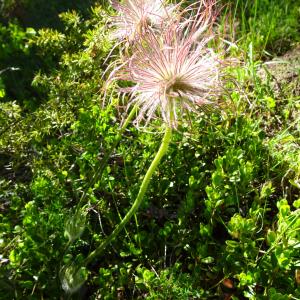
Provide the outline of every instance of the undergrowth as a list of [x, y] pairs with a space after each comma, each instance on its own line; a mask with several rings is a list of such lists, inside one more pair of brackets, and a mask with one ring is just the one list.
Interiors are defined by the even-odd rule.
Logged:
[[[203, 112], [200, 117], [191, 117], [187, 124], [181, 123], [174, 136], [168, 152], [152, 180], [145, 202], [136, 216], [101, 258], [95, 260], [90, 269], [87, 282], [73, 298], [83, 299], [300, 299], [300, 293], [300, 217], [299, 89], [291, 93], [288, 82], [283, 85], [281, 95], [273, 90], [271, 77], [264, 80], [258, 75], [263, 62], [281, 54], [299, 43], [299, 11], [296, 1], [254, 1], [227, 1], [218, 19], [218, 32], [229, 42], [226, 55], [239, 59], [240, 63], [229, 69], [228, 76], [236, 79], [227, 84], [221, 109], [211, 112]], [[1, 47], [0, 62], [0, 299], [61, 299], [65, 297], [59, 278], [59, 270], [63, 263], [74, 261], [79, 263], [108, 236], [125, 214], [137, 195], [141, 181], [157, 148], [162, 135], [159, 120], [143, 131], [129, 126], [105, 167], [102, 178], [95, 181], [93, 177], [104, 156], [114, 144], [121, 123], [126, 117], [126, 109], [115, 91], [111, 91], [111, 105], [103, 107], [103, 71], [108, 64], [105, 60], [113, 45], [106, 24], [111, 8], [96, 3], [85, 17], [74, 10], [59, 14], [63, 28], [26, 28], [9, 18], [9, 24], [0, 24]], [[67, 223], [83, 193], [86, 193], [82, 234], [66, 252], [69, 237], [65, 231]], [[22, 82], [13, 79], [14, 74], [20, 70], [26, 75]], [[75, 222], [80, 227], [83, 214]]]

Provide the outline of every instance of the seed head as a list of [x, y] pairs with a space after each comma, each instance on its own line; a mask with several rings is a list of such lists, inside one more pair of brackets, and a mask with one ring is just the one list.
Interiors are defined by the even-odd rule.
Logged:
[[217, 55], [213, 50], [208, 48], [207, 43], [213, 38], [212, 34], [204, 34], [207, 30], [212, 17], [212, 6], [213, 2], [209, 1], [210, 5], [204, 6], [204, 10], [199, 10], [192, 16], [188, 19], [184, 18], [181, 22], [173, 21], [159, 34], [150, 29], [138, 38], [140, 40], [133, 45], [132, 57], [129, 58], [125, 68], [118, 76], [121, 79], [132, 81], [135, 85], [125, 90], [131, 93], [131, 103], [137, 104], [140, 108], [139, 113], [136, 120], [138, 124], [143, 120], [150, 121], [155, 115], [159, 114], [168, 125], [173, 127], [177, 127], [178, 119], [180, 114], [183, 110], [192, 111], [197, 111], [197, 107], [207, 104], [211, 104], [211, 96], [216, 94], [219, 90], [221, 85], [220, 76], [221, 62]]
[[113, 33], [113, 37], [122, 40], [126, 40], [130, 42], [136, 39], [137, 35], [143, 34], [148, 27], [153, 27], [151, 29], [160, 28], [164, 21], [168, 21], [175, 10], [176, 6], [167, 5], [161, 0], [126, 0], [122, 3], [116, 0], [112, 0], [112, 5], [119, 14], [113, 18], [113, 24], [116, 28], [115, 32]]

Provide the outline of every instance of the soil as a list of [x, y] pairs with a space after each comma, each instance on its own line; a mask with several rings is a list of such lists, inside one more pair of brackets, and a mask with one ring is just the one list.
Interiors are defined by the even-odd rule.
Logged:
[[283, 56], [277, 57], [270, 61], [264, 62], [261, 68], [258, 72], [258, 76], [260, 77], [263, 82], [270, 81], [272, 87], [273, 87], [275, 95], [279, 96], [281, 94], [288, 89], [288, 94], [292, 95], [297, 97], [300, 96], [300, 44], [298, 46], [284, 54]]

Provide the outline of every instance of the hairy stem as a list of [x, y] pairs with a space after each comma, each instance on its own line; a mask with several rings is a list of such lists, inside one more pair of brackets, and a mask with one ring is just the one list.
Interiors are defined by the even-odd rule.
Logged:
[[[133, 118], [137, 111], [138, 106], [134, 106], [119, 131], [111, 148], [107, 151], [102, 159], [100, 164], [90, 181], [87, 188], [86, 189], [82, 195], [76, 206], [75, 213], [75, 215], [82, 209], [83, 203], [86, 198], [88, 189], [95, 184], [97, 180], [101, 179], [103, 171], [111, 155], [114, 150], [118, 145], [122, 137], [122, 136], [128, 125]], [[64, 257], [69, 250], [70, 246], [73, 244], [74, 240], [72, 241], [68, 241], [62, 253], [61, 254], [60, 261], [62, 261]], [[61, 265], [59, 265], [58, 274], [61, 269]]]
[[110, 243], [116, 238], [119, 233], [129, 221], [138, 209], [143, 200], [144, 196], [146, 192], [152, 176], [159, 164], [161, 159], [167, 151], [171, 138], [172, 134], [172, 130], [168, 125], [165, 130], [165, 133], [160, 147], [145, 176], [140, 187], [139, 193], [138, 193], [137, 197], [132, 206], [125, 216], [110, 235], [102, 242], [98, 248], [97, 248], [84, 260], [83, 265], [87, 265], [96, 257], [101, 254]]

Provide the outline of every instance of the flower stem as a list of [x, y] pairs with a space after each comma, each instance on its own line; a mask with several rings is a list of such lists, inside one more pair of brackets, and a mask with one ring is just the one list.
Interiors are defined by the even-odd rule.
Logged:
[[[78, 202], [75, 209], [75, 215], [79, 212], [83, 205], [83, 201], [86, 199], [88, 189], [95, 184], [97, 180], [101, 179], [103, 171], [111, 155], [114, 150], [118, 145], [122, 137], [122, 136], [128, 125], [135, 115], [137, 111], [138, 107], [134, 106], [123, 124], [119, 130], [116, 137], [115, 138], [114, 142], [109, 150], [107, 151], [102, 159], [100, 164], [90, 181], [88, 185], [88, 186]], [[71, 245], [73, 244], [74, 240], [70, 241], [68, 241], [63, 252], [62, 252], [60, 261], [62, 261], [62, 259], [68, 251]], [[58, 273], [62, 272], [62, 274], [64, 274], [67, 269], [67, 267], [72, 267], [72, 266], [74, 262], [72, 262], [67, 266], [65, 266], [65, 270], [63, 272], [62, 271], [63, 269], [60, 264], [59, 266]], [[77, 268], [74, 268], [73, 272], [73, 276], [76, 276], [76, 272], [80, 272], [80, 264], [78, 264]], [[57, 277], [61, 277], [64, 279], [66, 275], [60, 275]], [[81, 285], [82, 283], [78, 284]]]
[[167, 151], [172, 135], [172, 128], [166, 125], [164, 136], [160, 147], [155, 157], [146, 173], [139, 190], [137, 197], [132, 206], [125, 216], [110, 235], [100, 244], [100, 246], [93, 251], [89, 255], [83, 262], [84, 266], [88, 265], [92, 260], [103, 252], [109, 243], [110, 243], [114, 240], [119, 233], [129, 221], [138, 209], [143, 200], [144, 196], [146, 192], [152, 176], [159, 164], [161, 159]]

